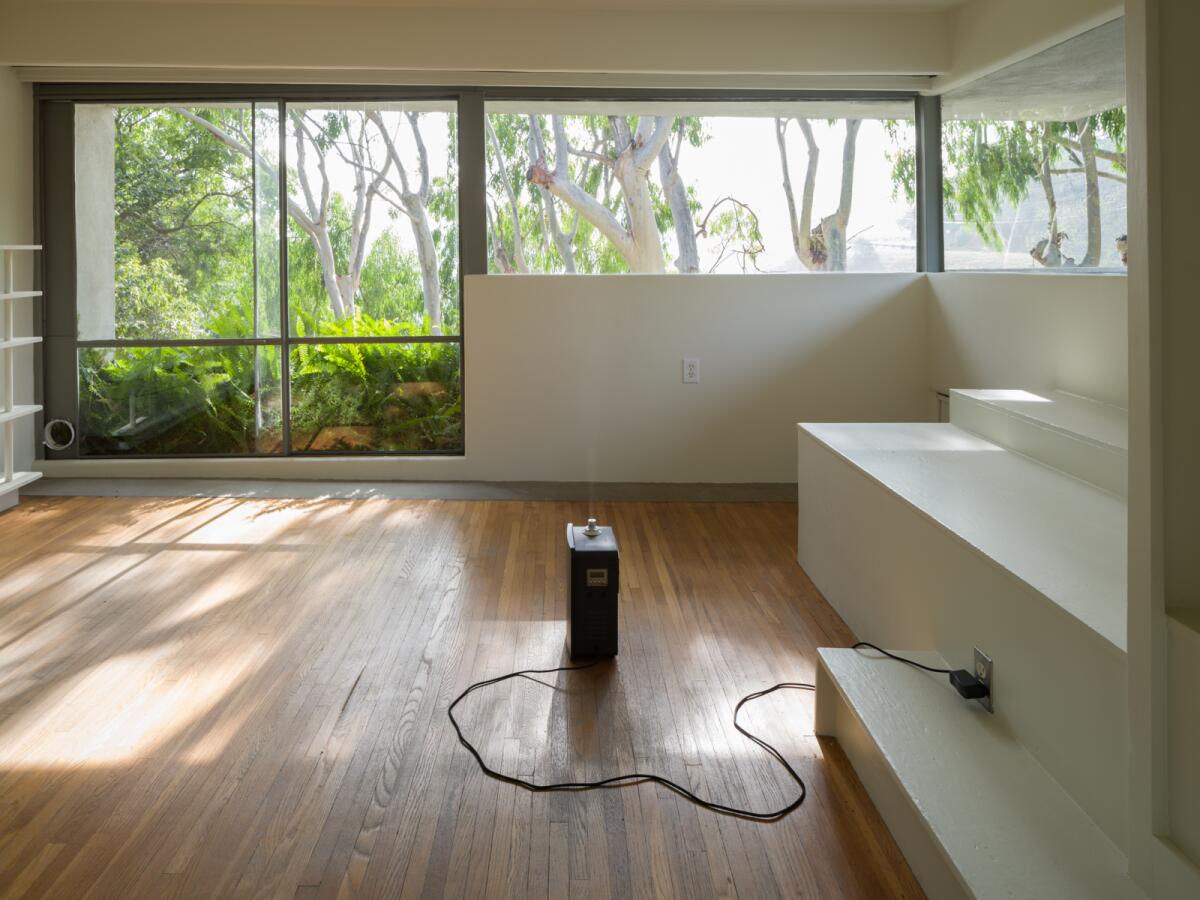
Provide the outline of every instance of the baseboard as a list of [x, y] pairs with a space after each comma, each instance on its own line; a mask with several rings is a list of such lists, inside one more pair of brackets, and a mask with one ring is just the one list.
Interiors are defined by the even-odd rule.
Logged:
[[125, 478], [47, 477], [24, 490], [29, 496], [224, 496], [274, 499], [311, 498], [356, 499], [412, 499], [558, 501], [794, 502], [797, 496], [795, 483], [751, 483], [747, 484], [687, 483], [487, 482], [459, 481], [322, 481], [316, 480]]

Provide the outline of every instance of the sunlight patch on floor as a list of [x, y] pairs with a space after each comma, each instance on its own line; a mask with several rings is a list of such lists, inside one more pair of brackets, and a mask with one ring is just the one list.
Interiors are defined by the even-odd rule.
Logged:
[[[0, 731], [4, 745], [12, 749], [3, 755], [4, 764], [49, 767], [85, 764], [94, 765], [126, 762], [151, 754], [218, 707], [219, 702], [262, 662], [267, 648], [262, 641], [248, 640], [180, 670], [180, 641], [170, 641], [146, 650], [110, 659], [89, 670], [66, 679], [62, 685], [11, 716]], [[224, 747], [224, 741], [202, 741], [191, 752], [192, 761], [211, 759]]]

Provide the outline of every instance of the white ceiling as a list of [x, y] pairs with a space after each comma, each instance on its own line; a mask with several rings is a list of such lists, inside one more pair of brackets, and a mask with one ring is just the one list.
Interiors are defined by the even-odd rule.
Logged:
[[1006, 119], [1068, 121], [1126, 105], [1124, 41], [1124, 21], [1122, 17], [1091, 30], [1049, 49], [943, 95], [943, 115], [955, 119]]
[[[785, 11], [842, 11], [859, 12], [881, 10], [894, 12], [907, 11], [940, 11], [954, 8], [974, 0], [134, 0], [134, 2], [165, 4], [188, 3], [263, 5], [352, 6], [427, 8], [457, 7], [462, 8], [595, 10], [611, 9], [660, 10], [718, 10], [733, 11], [751, 9]], [[118, 2], [118, 0], [85, 0], [85, 2]]]

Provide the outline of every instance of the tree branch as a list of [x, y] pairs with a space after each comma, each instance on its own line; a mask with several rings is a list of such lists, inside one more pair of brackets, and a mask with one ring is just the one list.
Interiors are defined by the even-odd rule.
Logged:
[[590, 222], [626, 257], [634, 251], [633, 239], [612, 213], [593, 196], [569, 178], [562, 178], [548, 170], [544, 159], [539, 159], [528, 169], [527, 178], [531, 183], [545, 187], [552, 194], [560, 198]]
[[418, 162], [421, 181], [418, 194], [422, 201], [428, 201], [430, 189], [430, 172], [426, 147], [419, 128], [419, 113], [410, 111], [405, 114], [410, 125], [418, 153]]
[[582, 158], [593, 160], [607, 166], [614, 166], [614, 160], [604, 154], [591, 150], [572, 147], [568, 147], [569, 154]]
[[[250, 159], [254, 164], [271, 173], [278, 179], [278, 166], [272, 163], [264, 157], [214, 123], [197, 115], [184, 107], [172, 107], [173, 111], [207, 131], [223, 144]], [[286, 201], [289, 214], [306, 233], [312, 234], [316, 224], [310, 219], [297, 202], [288, 196]]]
[[[509, 204], [513, 230], [513, 264], [520, 272], [527, 272], [528, 268], [524, 256], [524, 245], [520, 219], [520, 209], [516, 194], [510, 179], [508, 167], [503, 157], [502, 149], [489, 117], [484, 115], [485, 130], [492, 146]], [[499, 228], [493, 230], [496, 242], [500, 239]]]
[[648, 170], [654, 160], [669, 139], [673, 129], [674, 117], [668, 116], [658, 116], [653, 119], [652, 132], [649, 118], [643, 116], [639, 121], [636, 138], [637, 147], [634, 152], [634, 163], [639, 169]]

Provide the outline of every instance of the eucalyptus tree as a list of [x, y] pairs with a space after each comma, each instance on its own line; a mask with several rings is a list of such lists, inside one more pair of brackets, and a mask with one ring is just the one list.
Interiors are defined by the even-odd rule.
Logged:
[[[375, 201], [383, 202], [408, 221], [415, 241], [427, 322], [432, 334], [442, 333], [442, 294], [439, 259], [429, 213], [433, 185], [428, 152], [420, 128], [419, 113], [407, 111], [391, 123], [379, 110], [366, 108], [311, 110], [294, 106], [288, 110], [290, 148], [294, 166], [289, 167], [289, 183], [294, 185], [285, 202], [290, 221], [311, 241], [332, 314], [337, 319], [351, 318], [357, 313], [357, 301], [367, 250], [371, 244]], [[174, 111], [217, 138], [222, 144], [253, 160], [266, 177], [277, 178], [278, 165], [254, 145], [251, 132], [243, 121], [228, 122], [181, 107]], [[334, 214], [335, 186], [331, 168], [336, 159], [350, 178], [338, 181], [349, 215], [348, 252], [339, 253]], [[397, 143], [401, 117], [412, 133], [416, 166], [407, 166]]]
[[[1028, 250], [1033, 261], [1048, 268], [1087, 268], [1099, 266], [1104, 248], [1101, 183], [1106, 180], [1122, 184], [1126, 182], [1125, 109], [1116, 108], [1068, 121], [1018, 121], [948, 120], [943, 125], [944, 202], [947, 215], [968, 222], [988, 247], [1001, 251], [1005, 245], [996, 221], [1006, 204], [1017, 208], [1037, 184], [1046, 203], [1045, 231]], [[1070, 235], [1063, 231], [1056, 176], [1082, 175], [1086, 224], [1082, 254], [1078, 259], [1068, 254]], [[903, 149], [893, 157], [893, 182], [912, 199], [915, 193], [913, 150]], [[1111, 237], [1124, 262], [1124, 234]]]
[[[416, 151], [416, 174], [410, 174], [397, 147], [397, 133], [400, 123], [389, 126], [378, 109], [365, 114], [378, 131], [386, 150], [386, 162], [376, 194], [408, 221], [414, 239], [421, 276], [425, 310], [431, 333], [437, 335], [442, 333], [441, 285], [439, 260], [428, 208], [431, 199], [432, 185], [428, 150], [420, 128], [419, 113], [411, 110], [401, 113], [410, 130]], [[397, 172], [394, 179], [386, 177], [389, 167]]]
[[[527, 179], [567, 205], [600, 232], [620, 255], [631, 271], [657, 273], [665, 272], [665, 256], [650, 179], [651, 171], [661, 151], [665, 148], [674, 128], [674, 118], [667, 116], [641, 116], [633, 122], [626, 116], [608, 116], [607, 127], [590, 133], [597, 139], [590, 148], [577, 146], [569, 140], [563, 115], [550, 115], [550, 121], [555, 140], [555, 153], [552, 162], [543, 157], [533, 160], [527, 171]], [[592, 161], [602, 167], [606, 184], [614, 181], [619, 185], [623, 211], [621, 216], [574, 178], [570, 164], [572, 156]]]
[[756, 213], [734, 196], [722, 196], [705, 211], [682, 170], [681, 156], [685, 147], [700, 148], [707, 139], [703, 119], [693, 116], [500, 113], [490, 115], [486, 130], [489, 181], [487, 216], [493, 263], [498, 271], [633, 272], [701, 272], [701, 240], [712, 239], [713, 269], [732, 257], [746, 270], [763, 249]]
[[[813, 208], [821, 158], [819, 146], [813, 131], [811, 120], [803, 117], [775, 118], [775, 135], [782, 173], [782, 186], [788, 209], [794, 252], [806, 269], [817, 271], [842, 271], [846, 269], [849, 239], [847, 235], [853, 196], [857, 143], [861, 119], [844, 119], [845, 132], [842, 145], [842, 163], [840, 187], [836, 209], [813, 224]], [[801, 201], [798, 208], [790, 173], [789, 152], [786, 139], [788, 124], [795, 121], [804, 139], [807, 152], [805, 176]]]

